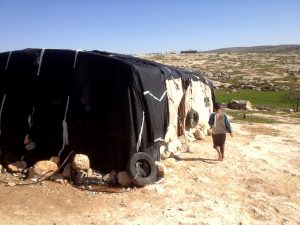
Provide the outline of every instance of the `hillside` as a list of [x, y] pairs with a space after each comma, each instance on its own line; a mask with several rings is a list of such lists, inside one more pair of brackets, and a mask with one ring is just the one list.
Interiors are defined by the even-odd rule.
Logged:
[[298, 45], [283, 45], [267, 46], [269, 45], [263, 46], [243, 47], [238, 47], [224, 48], [216, 49], [208, 51], [204, 51], [202, 52], [219, 53], [300, 53], [300, 44], [296, 44]]
[[286, 90], [291, 83], [300, 85], [300, 50], [300, 44], [299, 46], [289, 50], [287, 47], [279, 46], [273, 47], [279, 52], [273, 53], [267, 52], [268, 48], [270, 52], [272, 47], [253, 47], [252, 50], [260, 48], [261, 53], [245, 52], [241, 48], [238, 52], [233, 52], [233, 49], [240, 49], [238, 48], [231, 48], [232, 52], [225, 53], [207, 52], [203, 52], [192, 54], [156, 54], [142, 55], [141, 57], [161, 63], [173, 66], [180, 67], [202, 73], [208, 78], [221, 84], [218, 85], [232, 86], [234, 88], [253, 88], [258, 87], [267, 90]]

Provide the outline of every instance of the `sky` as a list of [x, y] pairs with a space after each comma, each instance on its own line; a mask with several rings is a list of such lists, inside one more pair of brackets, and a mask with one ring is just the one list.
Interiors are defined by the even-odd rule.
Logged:
[[300, 44], [300, 0], [155, 0], [40, 0], [0, 0], [0, 52], [28, 48], [52, 48], [98, 50], [129, 54], [138, 54], [171, 51], [178, 51], [191, 49], [200, 51], [228, 47], [289, 44]]

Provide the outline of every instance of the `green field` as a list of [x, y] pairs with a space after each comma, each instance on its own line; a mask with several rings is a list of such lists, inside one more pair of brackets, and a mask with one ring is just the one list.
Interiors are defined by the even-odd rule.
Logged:
[[227, 109], [226, 114], [232, 116], [235, 121], [245, 121], [255, 123], [265, 123], [270, 124], [277, 123], [279, 122], [275, 120], [267, 117], [256, 116], [255, 114], [249, 112], [245, 113], [246, 112], [242, 110], [228, 111]]
[[288, 104], [290, 103], [284, 99], [284, 92], [282, 91], [277, 91], [261, 92], [254, 90], [239, 90], [235, 93], [232, 93], [225, 90], [215, 90], [216, 98], [216, 100], [221, 103], [227, 103], [231, 100], [246, 100], [250, 101], [253, 106], [261, 106], [275, 108], [282, 108], [286, 109], [292, 107]]

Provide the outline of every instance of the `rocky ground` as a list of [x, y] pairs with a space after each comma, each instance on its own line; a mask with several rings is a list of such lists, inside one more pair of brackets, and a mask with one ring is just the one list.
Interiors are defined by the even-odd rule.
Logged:
[[[217, 155], [211, 146], [212, 142], [210, 137], [192, 144], [191, 152], [182, 153], [176, 160], [168, 160], [168, 172], [163, 180], [158, 183], [141, 188], [119, 189], [111, 189], [110, 191], [119, 193], [91, 191], [84, 191], [67, 184], [61, 184], [45, 181], [38, 185], [18, 186], [8, 186], [2, 183], [0, 194], [0, 224], [6, 225], [31, 224], [161, 224], [266, 224], [274, 225], [285, 224], [295, 225], [300, 223], [300, 142], [298, 136], [300, 132], [300, 119], [293, 119], [278, 115], [276, 119], [286, 122], [271, 125], [240, 122], [232, 122], [235, 137], [228, 137], [225, 152], [225, 160], [221, 162], [215, 161]], [[0, 174], [0, 179], [6, 181], [16, 180], [15, 177], [5, 174]]]

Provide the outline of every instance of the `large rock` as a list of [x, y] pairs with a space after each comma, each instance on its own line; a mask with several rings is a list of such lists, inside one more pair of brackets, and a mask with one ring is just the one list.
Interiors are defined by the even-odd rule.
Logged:
[[203, 131], [199, 129], [196, 129], [194, 133], [193, 133], [196, 139], [199, 140], [204, 140], [206, 136], [205, 135]]
[[10, 172], [16, 173], [20, 173], [27, 167], [27, 163], [24, 161], [19, 161], [12, 163], [8, 165], [8, 168]]
[[72, 167], [73, 169], [80, 170], [85, 170], [85, 171], [89, 169], [90, 167], [90, 162], [88, 156], [87, 156], [83, 154], [76, 154], [73, 160]]
[[182, 145], [180, 141], [179, 142], [178, 138], [175, 138], [175, 139], [168, 143], [167, 146], [167, 151], [171, 152], [169, 153], [174, 153], [181, 150]]
[[155, 162], [157, 169], [157, 176], [160, 177], [164, 177], [165, 173], [166, 175], [167, 168], [163, 162], [157, 161]]
[[250, 102], [246, 100], [230, 100], [232, 101], [228, 102], [227, 107], [230, 109], [239, 109], [248, 110], [252, 110], [252, 106]]
[[57, 172], [58, 168], [57, 164], [49, 160], [44, 160], [42, 161], [38, 161], [38, 162], [34, 164], [34, 166], [30, 168], [28, 176], [28, 178], [38, 178], [42, 176], [47, 177], [51, 176], [52, 175], [56, 172]]
[[118, 183], [125, 187], [129, 186], [131, 184], [132, 180], [132, 178], [126, 173], [128, 172], [122, 171], [118, 173], [117, 176]]

